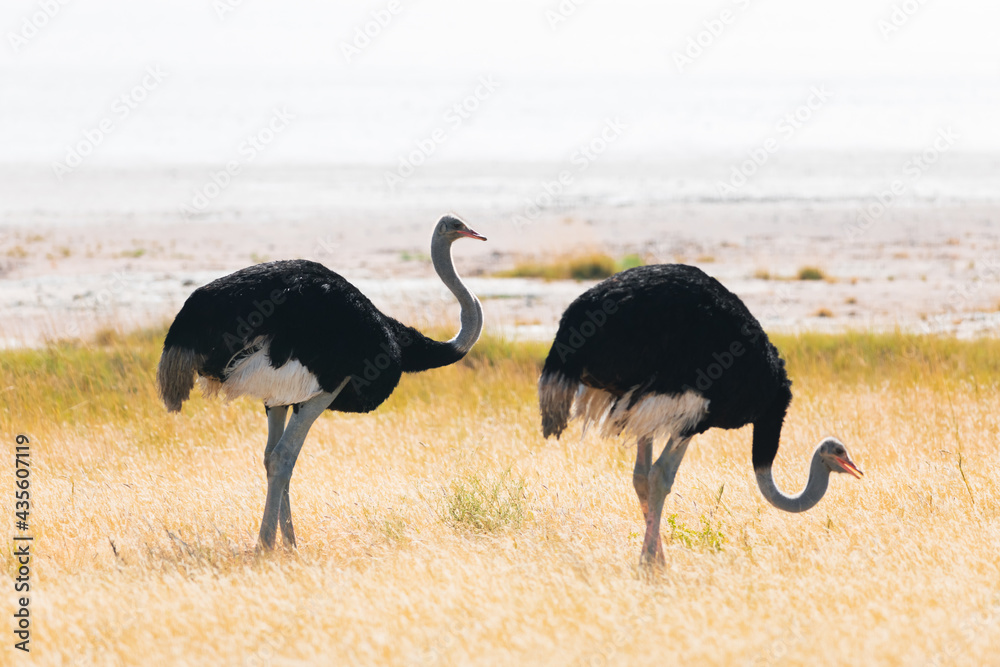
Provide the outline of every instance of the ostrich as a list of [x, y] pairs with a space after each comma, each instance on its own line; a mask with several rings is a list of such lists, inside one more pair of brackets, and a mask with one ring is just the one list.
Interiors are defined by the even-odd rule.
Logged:
[[[247, 394], [263, 401], [268, 423], [268, 435], [264, 455], [268, 486], [258, 548], [273, 549], [279, 519], [284, 545], [296, 546], [289, 499], [289, 482], [296, 461], [311, 424], [326, 410], [363, 413], [372, 411], [389, 397], [404, 372], [415, 372], [452, 364], [462, 359], [478, 339], [483, 326], [482, 306], [457, 275], [451, 255], [451, 244], [459, 238], [486, 239], [455, 217], [445, 216], [436, 224], [431, 241], [431, 256], [436, 272], [461, 305], [461, 329], [453, 339], [440, 343], [380, 312], [355, 286], [321, 264], [303, 260], [277, 261], [245, 268], [201, 287], [188, 298], [167, 332], [157, 374], [159, 393], [169, 411], [178, 411], [188, 398], [197, 374], [206, 396], [221, 392], [230, 399]], [[294, 411], [286, 425], [288, 406]]]
[[[759, 324], [739, 298], [698, 268], [684, 265], [656, 265], [628, 269], [601, 282], [578, 297], [564, 313], [538, 383], [543, 435], [559, 437], [573, 416], [598, 425], [604, 438], [629, 433], [638, 439], [633, 481], [646, 524], [642, 556], [643, 563], [664, 562], [659, 532], [663, 504], [691, 438], [713, 427], [735, 429], [753, 423], [752, 459], [760, 492], [772, 505], [787, 512], [801, 512], [811, 508], [825, 495], [831, 471], [862, 476], [843, 444], [834, 438], [823, 439], [812, 456], [808, 483], [800, 494], [789, 497], [777, 488], [770, 469], [778, 448], [782, 425], [792, 396], [783, 361]], [[651, 465], [653, 440], [658, 436], [668, 437], [661, 456]]]

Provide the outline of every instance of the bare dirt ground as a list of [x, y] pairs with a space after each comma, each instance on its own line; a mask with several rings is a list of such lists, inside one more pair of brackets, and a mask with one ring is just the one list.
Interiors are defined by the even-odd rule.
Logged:
[[[295, 189], [308, 186], [284, 182], [312, 176], [269, 174], [243, 186], [247, 194], [193, 218], [181, 217], [178, 205], [198, 180], [184, 171], [181, 177], [166, 178], [163, 193], [154, 174], [80, 174], [50, 202], [30, 190], [33, 179], [22, 177], [23, 187], [7, 184], [8, 205], [0, 214], [0, 341], [6, 346], [35, 345], [45, 340], [85, 336], [105, 326], [130, 327], [168, 321], [191, 291], [212, 279], [255, 262], [300, 257], [320, 261], [354, 282], [386, 312], [410, 321], [453, 321], [454, 301], [434, 275], [427, 253], [429, 231], [439, 215], [455, 211], [490, 239], [487, 244], [463, 243], [455, 247], [456, 264], [484, 303], [489, 328], [526, 338], [550, 337], [563, 308], [590, 283], [493, 278], [491, 274], [524, 261], [599, 250], [615, 257], [638, 253], [646, 262], [682, 262], [698, 265], [740, 295], [769, 330], [902, 330], [955, 333], [965, 338], [995, 331], [1000, 320], [1000, 204], [919, 201], [899, 204], [865, 217], [868, 203], [847, 201], [663, 202], [651, 197], [617, 201], [612, 197], [566, 197], [536, 212], [528, 206], [532, 185], [516, 181], [508, 194], [497, 184], [463, 183], [437, 197], [433, 182], [379, 204], [376, 196], [345, 194], [351, 185], [334, 186], [327, 202], [313, 192], [300, 207], [293, 205]], [[825, 280], [797, 280], [803, 267], [819, 267]], [[270, 190], [280, 191], [273, 206], [265, 205]]]

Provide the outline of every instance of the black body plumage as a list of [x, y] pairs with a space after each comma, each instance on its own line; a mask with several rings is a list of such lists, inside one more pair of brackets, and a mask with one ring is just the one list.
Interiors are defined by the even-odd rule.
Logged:
[[324, 391], [333, 392], [347, 376], [352, 379], [331, 405], [329, 409], [347, 412], [369, 412], [379, 406], [394, 390], [403, 372], [424, 370], [453, 363], [462, 357], [449, 345], [428, 339], [419, 332], [381, 313], [364, 294], [340, 275], [318, 263], [304, 260], [289, 260], [254, 265], [216, 280], [192, 292], [171, 326], [164, 342], [164, 359], [172, 349], [192, 351], [194, 372], [225, 383], [228, 370], [239, 356], [255, 349], [255, 342], [266, 341], [271, 365], [276, 369], [295, 359], [313, 374]]
[[[606, 391], [618, 399], [634, 389], [629, 399], [633, 405], [650, 394], [681, 395], [691, 389], [710, 401], [706, 415], [686, 433], [674, 434], [682, 438], [716, 427], [730, 429], [754, 423], [753, 465], [769, 465], [776, 455], [781, 427], [791, 396], [790, 383], [782, 360], [755, 317], [734, 293], [696, 267], [675, 264], [638, 267], [618, 273], [586, 291], [567, 308], [544, 366], [540, 388], [551, 382], [575, 387], [578, 383]], [[569, 400], [553, 400], [548, 407], [543, 397], [543, 429], [546, 436], [561, 433], [569, 417]]]

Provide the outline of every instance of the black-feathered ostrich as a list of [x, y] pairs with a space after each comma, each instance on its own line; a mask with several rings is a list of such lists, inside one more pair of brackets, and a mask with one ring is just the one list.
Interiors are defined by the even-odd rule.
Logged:
[[[179, 411], [199, 375], [205, 394], [223, 393], [228, 398], [249, 395], [264, 401], [268, 422], [268, 437], [264, 455], [268, 486], [258, 545], [273, 549], [279, 518], [285, 546], [295, 546], [289, 498], [289, 481], [303, 442], [314, 420], [326, 410], [369, 413], [389, 397], [404, 372], [415, 372], [452, 364], [463, 358], [480, 336], [483, 323], [481, 304], [456, 274], [450, 248], [458, 238], [486, 239], [455, 217], [445, 216], [436, 224], [431, 241], [431, 256], [436, 272], [461, 304], [461, 331], [450, 341], [438, 342], [380, 312], [355, 286], [321, 264], [303, 260], [269, 262], [243, 269], [201, 287], [189, 297], [168, 331], [157, 374], [160, 393], [169, 411]], [[287, 407], [294, 409], [286, 427]]]
[[[691, 438], [713, 427], [732, 429], [754, 424], [752, 459], [759, 488], [766, 499], [777, 508], [791, 512], [807, 511], [825, 495], [831, 471], [862, 476], [841, 441], [826, 437], [813, 453], [808, 483], [800, 495], [787, 496], [776, 487], [770, 468], [777, 452], [782, 425], [792, 396], [784, 363], [759, 324], [739, 298], [701, 270], [687, 265], [656, 265], [630, 269], [614, 275], [580, 295], [565, 311], [538, 384], [544, 436], [561, 435], [572, 415], [599, 425], [606, 437], [626, 432], [639, 437], [633, 480], [646, 523], [642, 561], [663, 562], [659, 530], [663, 504]], [[651, 464], [653, 439], [661, 435], [669, 438], [657, 461]]]

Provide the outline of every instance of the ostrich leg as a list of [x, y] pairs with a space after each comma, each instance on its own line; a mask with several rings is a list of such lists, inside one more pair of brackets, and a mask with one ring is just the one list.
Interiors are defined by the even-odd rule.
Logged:
[[649, 509], [646, 519], [646, 530], [641, 561], [646, 564], [662, 564], [664, 560], [660, 536], [660, 526], [663, 504], [672, 487], [678, 469], [690, 441], [690, 437], [679, 438], [672, 436], [658, 459], [652, 466], [648, 475], [649, 495]]
[[292, 522], [290, 506], [289, 489], [290, 483], [286, 483], [281, 495], [281, 501], [279, 507], [279, 524], [281, 529], [283, 542], [285, 546], [294, 548], [296, 546], [295, 541], [294, 530]]
[[[291, 475], [309, 429], [313, 423], [331, 404], [350, 379], [346, 378], [334, 392], [323, 392], [300, 404], [298, 410], [294, 412], [277, 443], [265, 459], [268, 481], [268, 487], [263, 518], [260, 529], [258, 548], [273, 549], [281, 505], [285, 505], [286, 511], [283, 517], [283, 539], [294, 541], [290, 508], [287, 495]], [[271, 422], [269, 413], [269, 427]]]
[[[271, 407], [265, 406], [266, 413], [268, 418], [268, 438], [264, 456], [265, 471], [268, 469], [268, 463], [271, 454], [284, 432], [287, 416], [288, 406], [275, 406]], [[282, 501], [279, 506], [279, 524], [282, 530], [283, 541], [288, 546], [294, 546], [294, 532], [291, 522], [291, 517], [288, 493], [287, 485], [282, 496]]]
[[284, 432], [287, 415], [288, 406], [275, 406], [271, 407], [265, 406], [265, 410], [268, 421], [268, 437], [266, 447], [264, 454], [265, 466], [269, 456], [279, 441]]
[[636, 459], [633, 476], [633, 484], [639, 500], [644, 519], [647, 519], [649, 506], [648, 503], [649, 492], [648, 477], [651, 465], [652, 445], [654, 439], [650, 436], [643, 436], [638, 439]]

